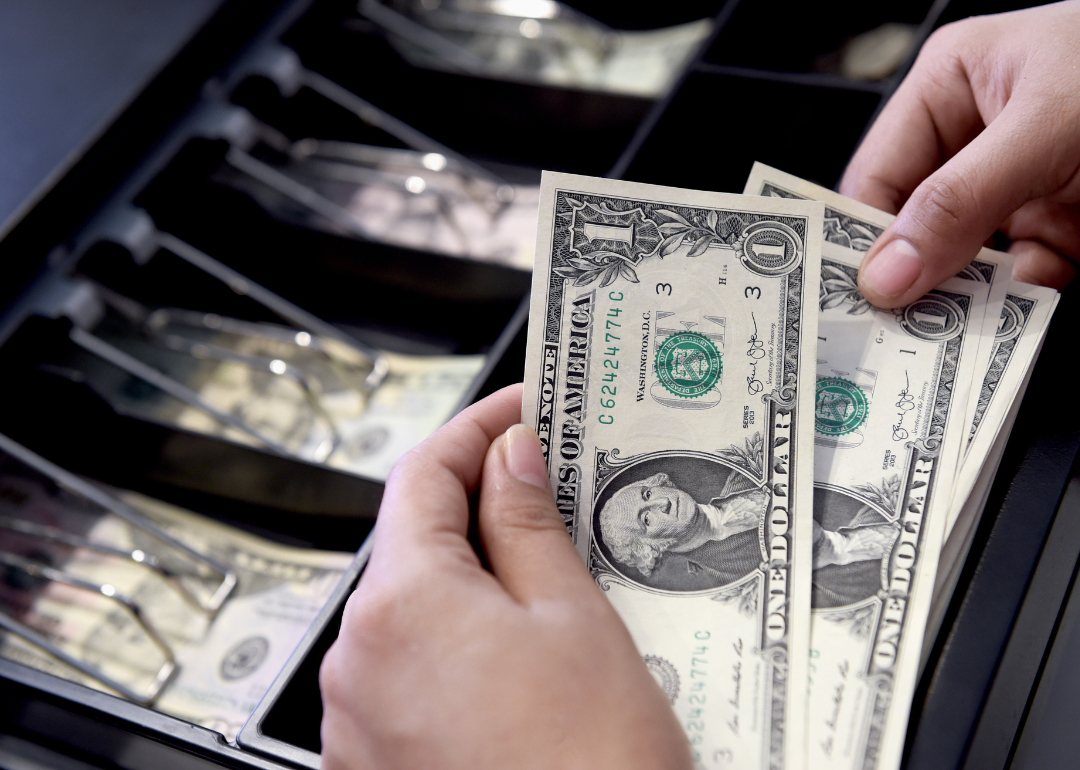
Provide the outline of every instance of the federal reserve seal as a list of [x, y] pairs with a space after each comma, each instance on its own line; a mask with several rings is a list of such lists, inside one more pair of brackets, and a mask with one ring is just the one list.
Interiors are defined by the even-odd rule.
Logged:
[[815, 431], [823, 436], [838, 436], [847, 434], [857, 429], [865, 422], [868, 412], [868, 401], [864, 392], [852, 382], [839, 377], [827, 377], [817, 379], [815, 407]]
[[666, 338], [657, 350], [655, 362], [656, 373], [661, 384], [671, 393], [682, 398], [694, 398], [705, 394], [716, 385], [722, 372], [722, 360], [718, 348], [707, 336], [696, 332], [685, 331], [672, 334]]
[[677, 699], [680, 687], [680, 680], [675, 666], [665, 659], [654, 655], [645, 655], [643, 658], [647, 668], [668, 698], [673, 706]]
[[245, 639], [232, 648], [224, 657], [220, 666], [220, 676], [226, 680], [238, 680], [255, 672], [265, 659], [269, 648], [269, 642], [265, 636], [253, 636]]

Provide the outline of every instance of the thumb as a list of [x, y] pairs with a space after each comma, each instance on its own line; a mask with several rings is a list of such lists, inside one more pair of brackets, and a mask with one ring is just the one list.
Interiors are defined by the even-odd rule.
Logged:
[[592, 581], [568, 534], [565, 523], [556, 509], [548, 474], [537, 435], [527, 426], [518, 423], [491, 444], [484, 464], [479, 505], [479, 531], [488, 560], [496, 577], [517, 601], [524, 603], [537, 599], [573, 596], [589, 590]]
[[979, 136], [923, 182], [913, 192], [893, 223], [884, 231], [864, 257], [858, 280], [863, 294], [875, 306], [891, 308], [907, 305], [961, 270], [976, 256], [983, 244], [1010, 215], [1026, 202], [1059, 188], [1050, 155], [1058, 148], [1046, 136], [1045, 126], [1031, 138], [1037, 116], [1023, 113], [1023, 106], [1013, 101]]

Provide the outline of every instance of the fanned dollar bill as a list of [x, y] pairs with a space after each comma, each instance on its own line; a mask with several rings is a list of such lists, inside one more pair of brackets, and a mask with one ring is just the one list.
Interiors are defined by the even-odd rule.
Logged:
[[822, 221], [820, 203], [762, 199], [547, 173], [542, 183], [522, 421], [536, 428], [543, 442], [558, 506], [594, 577], [619, 612], [686, 730], [699, 767], [804, 768], [811, 567], [813, 448], [813, 380]]
[[[953, 501], [945, 531], [950, 534], [962, 511], [977, 515], [982, 512], [966, 505], [978, 474], [992, 449], [996, 435], [1002, 430], [1009, 407], [1008, 397], [991, 397], [993, 393], [1014, 394], [1034, 360], [1034, 347], [1029, 340], [1040, 337], [1047, 327], [1055, 294], [1053, 290], [1011, 281], [1012, 256], [984, 248], [977, 257], [958, 277], [988, 283], [990, 291], [976, 368], [977, 376], [968, 395], [966, 412], [971, 428], [968, 440], [960, 447], [962, 461], [954, 486]], [[773, 197], [818, 199], [826, 204], [825, 238], [828, 242], [863, 253], [896, 217], [872, 207], [760, 163], [755, 163], [744, 192]], [[1007, 338], [1017, 341], [1022, 337], [1028, 342], [1011, 344]]]
[[[923, 639], [959, 454], [968, 429], [962, 398], [973, 378], [989, 285], [955, 278], [898, 312], [873, 309], [859, 293], [855, 280], [861, 255], [828, 242], [823, 245], [818, 336], [815, 456], [813, 611], [808, 736], [809, 768], [899, 768], [910, 704], [919, 670]], [[840, 284], [849, 287], [842, 302], [831, 301]]]
[[[25, 537], [0, 527], [0, 549], [52, 564], [72, 575], [111, 586], [115, 592], [132, 598], [174, 654], [180, 671], [153, 704], [156, 709], [221, 732], [230, 741], [234, 739], [353, 560], [353, 554], [310, 550], [279, 545], [179, 508], [132, 492], [117, 492], [118, 497], [183, 542], [231, 567], [238, 576], [237, 587], [215, 618], [199, 611], [159, 574], [136, 561]], [[17, 581], [12, 571], [0, 586], [0, 611], [8, 611], [67, 653], [131, 689], [142, 691], [162, 665], [163, 653], [132, 614], [68, 586], [24, 578]], [[96, 543], [127, 550], [138, 549], [164, 562], [196, 595], [206, 588], [195, 566], [146, 533], [30, 475], [8, 466], [0, 468], [0, 510], [6, 515], [54, 527]], [[107, 692], [105, 685], [67, 666], [18, 637], [0, 632], [0, 656]]]
[[[1006, 413], [991, 448], [973, 481], [948, 534], [940, 556], [938, 573], [923, 657], [924, 666], [934, 638], [938, 633], [970, 549], [1010, 434], [1048, 328], [1048, 322], [1061, 295], [1050, 289], [1013, 282], [1011, 290], [1024, 289], [1024, 293], [1008, 297], [1017, 305], [1017, 325], [1024, 327], [1017, 333], [1013, 326], [1004, 322], [997, 333], [995, 359], [1009, 357], [1001, 364], [1002, 368], [1019, 367], [1012, 359], [1027, 360], [1026, 374], [1015, 392], [1007, 393], [996, 387], [990, 391], [991, 402], [986, 411], [994, 420], [993, 409], [1005, 409]], [[962, 475], [971, 468], [971, 462], [964, 462], [957, 485], [959, 491], [967, 482]], [[989, 441], [989, 437], [985, 435], [971, 441]], [[1037, 314], [1045, 314], [1042, 321]], [[954, 499], [954, 513], [958, 499]]]
[[976, 406], [969, 434], [966, 438], [962, 464], [954, 487], [954, 503], [947, 529], [950, 537], [968, 500], [975, 492], [982, 469], [988, 465], [997, 438], [1003, 434], [1007, 437], [1012, 425], [1007, 419], [1010, 411], [1022, 395], [1022, 385], [1033, 367], [1059, 296], [1058, 291], [1011, 280], [998, 325], [990, 340], [986, 373], [973, 396]]

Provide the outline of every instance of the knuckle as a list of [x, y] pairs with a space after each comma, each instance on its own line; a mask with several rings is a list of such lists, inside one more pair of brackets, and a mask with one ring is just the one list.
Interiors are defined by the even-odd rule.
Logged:
[[975, 27], [978, 23], [975, 18], [966, 18], [945, 24], [934, 31], [928, 38], [925, 45], [931, 52], [940, 53], [955, 50], [957, 44], [967, 40], [976, 33]]
[[319, 685], [323, 700], [328, 705], [342, 702], [344, 693], [340, 642], [335, 642], [327, 652], [322, 661], [319, 670]]
[[941, 55], [950, 55], [955, 53], [972, 51], [987, 43], [991, 43], [999, 30], [1000, 19], [990, 16], [974, 16], [944, 24], [929, 36], [924, 47], [934, 54]]
[[407, 482], [406, 480], [419, 474], [425, 462], [425, 458], [420, 447], [414, 447], [401, 456], [391, 469], [387, 477], [386, 486], [397, 486]]
[[513, 498], [491, 508], [489, 512], [490, 523], [502, 530], [530, 533], [538, 533], [565, 530], [561, 517], [554, 511], [551, 501], [536, 501]]
[[402, 604], [408, 604], [407, 597], [390, 595], [387, 591], [363, 592], [358, 591], [347, 601], [336, 646], [341, 646], [337, 655], [345, 655], [353, 664], [364, 665], [366, 661], [381, 659], [393, 651], [396, 639], [402, 637], [401, 620]]
[[397, 629], [395, 602], [388, 597], [376, 596], [364, 596], [354, 593], [346, 605], [339, 634], [321, 661], [318, 679], [324, 702], [329, 706], [352, 703], [355, 697], [355, 682], [369, 680], [385, 668], [385, 664], [399, 646], [400, 634]]
[[342, 635], [347, 635], [350, 641], [362, 641], [372, 635], [383, 636], [394, 626], [399, 601], [383, 592], [373, 591], [364, 591], [360, 589], [353, 594], [347, 602], [342, 621]]
[[948, 32], [949, 27], [943, 27], [934, 33], [921, 50], [912, 69], [910, 80], [925, 93], [951, 93], [959, 83], [967, 80], [967, 70], [964, 59], [966, 49], [963, 43], [963, 36], [957, 32]]
[[963, 30], [966, 20], [952, 22], [942, 26], [932, 32], [923, 45], [922, 52], [927, 56], [939, 55], [952, 49], [956, 40], [964, 35]]
[[975, 194], [963, 179], [936, 178], [926, 181], [912, 219], [921, 227], [933, 235], [941, 237], [949, 234], [965, 221], [968, 212], [975, 206]]

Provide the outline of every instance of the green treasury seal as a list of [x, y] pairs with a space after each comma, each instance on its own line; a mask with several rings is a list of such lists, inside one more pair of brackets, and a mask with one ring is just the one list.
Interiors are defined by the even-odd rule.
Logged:
[[672, 334], [666, 338], [657, 350], [655, 364], [657, 376], [666, 389], [676, 396], [690, 398], [701, 396], [713, 388], [718, 381], [722, 371], [721, 355], [715, 344], [706, 336], [696, 332], [685, 331]]
[[857, 429], [865, 422], [868, 412], [868, 403], [865, 393], [853, 383], [845, 379], [837, 377], [826, 377], [817, 379], [815, 410], [815, 428], [817, 433], [827, 436], [837, 436], [849, 433]]

